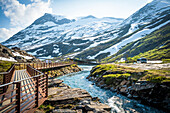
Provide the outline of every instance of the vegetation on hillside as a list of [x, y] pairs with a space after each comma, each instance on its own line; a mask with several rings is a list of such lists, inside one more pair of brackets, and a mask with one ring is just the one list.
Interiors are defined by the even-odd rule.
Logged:
[[135, 56], [131, 58], [128, 59], [131, 61], [135, 61], [139, 58], [144, 57], [150, 60], [156, 60], [154, 59], [158, 60], [162, 60], [167, 63], [168, 62], [170, 62], [170, 43], [157, 49], [154, 49], [143, 53], [139, 53], [141, 54]]
[[128, 78], [135, 81], [140, 80], [145, 80], [147, 81], [159, 83], [164, 82], [170, 81], [170, 73], [169, 69], [155, 70], [142, 70], [129, 67], [122, 66], [111, 64], [105, 64], [101, 65], [98, 65], [94, 67], [93, 68], [91, 72], [91, 76], [98, 77], [102, 77], [106, 79], [106, 84], [110, 83], [113, 79], [113, 78], [124, 79], [128, 79]]
[[13, 63], [14, 65], [14, 62], [4, 61], [0, 61], [0, 72], [6, 72], [12, 65]]
[[143, 38], [136, 41], [130, 43], [126, 45], [115, 54], [109, 57], [102, 59], [102, 62], [113, 62], [122, 58], [134, 57], [132, 59], [132, 60], [136, 60], [136, 59], [141, 57], [145, 57], [151, 60], [155, 60], [170, 59], [170, 43], [169, 45], [170, 39], [169, 41], [170, 33], [170, 23], [168, 23], [168, 24], [157, 30], [148, 35]]

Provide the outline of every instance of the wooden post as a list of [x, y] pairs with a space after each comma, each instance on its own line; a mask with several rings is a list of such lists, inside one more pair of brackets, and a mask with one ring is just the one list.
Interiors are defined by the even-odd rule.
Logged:
[[[5, 75], [7, 74], [3, 74], [3, 84], [6, 84], [6, 76]], [[7, 88], [7, 86], [4, 86], [3, 89], [3, 93], [5, 93]]]
[[39, 107], [39, 77], [40, 76], [36, 77], [36, 87], [35, 85], [36, 89], [35, 94], [36, 92], [35, 97], [36, 95], [35, 101], [36, 107]]
[[45, 74], [46, 78], [46, 97], [48, 97], [48, 74]]
[[17, 99], [16, 103], [17, 107], [16, 108], [17, 113], [20, 113], [20, 109], [21, 103], [20, 104], [21, 91], [21, 82], [17, 82], [16, 84], [16, 88], [17, 88], [16, 92], [17, 96], [16, 94], [16, 101]]

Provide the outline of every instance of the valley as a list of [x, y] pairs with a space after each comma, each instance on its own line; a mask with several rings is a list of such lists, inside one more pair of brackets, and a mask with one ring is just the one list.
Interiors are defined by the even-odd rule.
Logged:
[[[170, 94], [169, 90], [170, 76], [170, 0], [152, 0], [126, 18], [104, 17], [96, 17], [92, 15], [71, 18], [66, 16], [55, 14], [48, 12], [35, 19], [33, 22], [6, 40], [0, 43], [0, 77], [1, 83], [0, 88], [3, 89], [4, 97], [6, 96], [4, 86], [7, 90], [6, 84], [7, 80], [12, 86], [18, 80], [10, 82], [14, 77], [15, 73], [23, 72], [28, 75], [26, 79], [32, 79], [36, 88], [35, 101], [37, 112], [56, 112], [60, 111], [75, 112], [99, 113], [97, 112], [112, 113], [131, 113], [135, 112], [140, 113], [162, 113], [170, 111]], [[45, 91], [44, 103], [39, 104], [38, 93], [42, 96]], [[42, 94], [39, 90], [44, 89], [46, 87]], [[19, 100], [17, 106], [21, 105]], [[25, 76], [23, 73], [19, 76]], [[27, 85], [22, 86], [27, 88]], [[44, 87], [40, 86], [42, 83]], [[19, 106], [17, 109], [21, 110]], [[20, 98], [18, 95], [16, 98]], [[30, 2], [35, 2], [34, 0]], [[24, 77], [22, 77], [24, 82]], [[21, 89], [16, 91], [21, 91]]]
[[[40, 59], [51, 58], [63, 58], [61, 59], [69, 58], [92, 59], [98, 59], [101, 61], [113, 62], [119, 60], [123, 57], [133, 57], [141, 53], [147, 52], [156, 49], [165, 44], [169, 45], [169, 31], [170, 3], [166, 0], [155, 0], [143, 7], [130, 16], [126, 19], [106, 17], [100, 18], [95, 17], [91, 15], [85, 17], [81, 17], [74, 19], [68, 19], [64, 16], [48, 14], [47, 13], [43, 16], [34, 21], [31, 25], [17, 33], [9, 39], [2, 43], [4, 45], [11, 48], [14, 47], [18, 47], [24, 50]], [[153, 42], [155, 35], [162, 43]], [[149, 48], [145, 48], [146, 45], [145, 40], [149, 43]], [[164, 59], [162, 58], [157, 58], [157, 57], [153, 59]]]

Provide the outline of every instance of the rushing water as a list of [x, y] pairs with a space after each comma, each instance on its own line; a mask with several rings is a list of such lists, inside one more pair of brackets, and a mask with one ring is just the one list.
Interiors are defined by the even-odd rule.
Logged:
[[86, 78], [90, 73], [90, 71], [93, 66], [81, 65], [78, 66], [84, 69], [83, 70], [83, 71], [75, 73], [68, 74], [64, 76], [59, 77], [56, 79], [60, 79], [65, 81], [63, 82], [73, 88], [79, 88], [84, 89], [89, 92], [92, 97], [97, 97], [101, 99], [99, 100], [103, 103], [108, 104], [111, 108], [112, 106], [112, 112], [115, 113], [132, 113], [136, 111], [136, 112], [143, 113], [163, 113], [163, 112], [155, 108], [140, 104], [139, 102], [131, 99], [128, 99], [127, 97], [120, 95], [116, 93], [114, 93], [109, 90], [102, 89], [94, 85], [93, 84], [92, 86], [93, 82], [87, 80]]

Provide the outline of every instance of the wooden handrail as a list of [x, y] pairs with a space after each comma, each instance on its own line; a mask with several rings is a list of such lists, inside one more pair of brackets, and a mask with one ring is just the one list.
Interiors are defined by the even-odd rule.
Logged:
[[[40, 69], [45, 69], [58, 67], [65, 66], [73, 64], [74, 63], [63, 63], [65, 64], [59, 63], [52, 63], [48, 64], [44, 63], [40, 62], [42, 63], [32, 63], [34, 64], [26, 63], [19, 63], [12, 65], [8, 72], [1, 72], [0, 74], [5, 75], [9, 75], [7, 76], [6, 77], [6, 81], [4, 82], [8, 82], [1, 85], [0, 84], [0, 88], [6, 88], [10, 86], [10, 88], [14, 87], [13, 88], [12, 90], [8, 90], [7, 92], [3, 92], [0, 96], [4, 98], [0, 102], [2, 105], [3, 103], [4, 102], [8, 100], [10, 100], [13, 102], [8, 103], [4, 106], [1, 106], [0, 104], [0, 111], [4, 112], [14, 110], [11, 112], [17, 112], [17, 113], [35, 109], [37, 106], [38, 108], [41, 103], [42, 105], [42, 101], [46, 101], [45, 100], [48, 96], [48, 75], [41, 72]], [[24, 66], [24, 70], [26, 67], [26, 70], [29, 76], [30, 77], [19, 80], [10, 82], [7, 81], [11, 81], [12, 75], [13, 75], [15, 70], [15, 66], [19, 66], [19, 69], [23, 69], [23, 64]], [[31, 82], [25, 82], [25, 84], [22, 84], [22, 82], [26, 81], [28, 80]], [[10, 109], [6, 109], [8, 105], [10, 105]], [[23, 95], [20, 94], [23, 92], [27, 93]], [[30, 101], [25, 101], [30, 98], [32, 99], [28, 100]], [[28, 86], [27, 88], [24, 88], [26, 86]], [[11, 95], [10, 97], [7, 95]], [[30, 95], [27, 97], [25, 96]], [[31, 103], [31, 106], [27, 106], [30, 105]], [[22, 68], [20, 67], [21, 65], [22, 67]], [[34, 96], [35, 94], [35, 98]], [[30, 97], [34, 97], [32, 98]], [[13, 100], [14, 98], [14, 102]], [[15, 105], [14, 103], [15, 101]], [[22, 103], [22, 107], [21, 105]], [[28, 91], [29, 90], [31, 91]]]
[[15, 66], [15, 64], [13, 64], [10, 68], [8, 72], [0, 72], [0, 74], [6, 74], [10, 73]]

